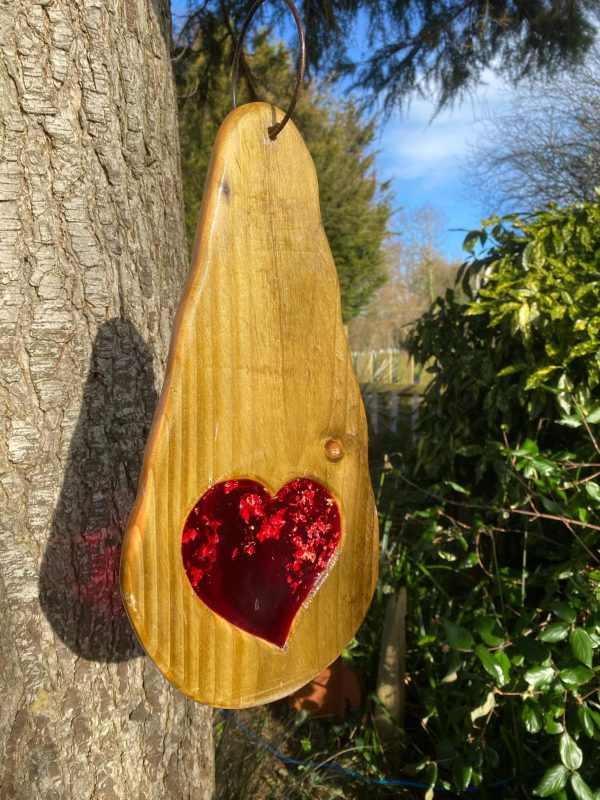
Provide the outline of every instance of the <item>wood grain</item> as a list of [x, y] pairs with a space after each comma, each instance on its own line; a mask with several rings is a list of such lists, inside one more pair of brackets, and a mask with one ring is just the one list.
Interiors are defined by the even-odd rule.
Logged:
[[[173, 685], [198, 701], [222, 707], [243, 707], [277, 699], [299, 688], [336, 658], [356, 631], [369, 605], [376, 579], [378, 548], [376, 512], [368, 473], [366, 420], [342, 322], [337, 275], [320, 217], [317, 179], [311, 158], [293, 122], [272, 142], [266, 131], [283, 112], [265, 103], [249, 103], [229, 113], [217, 136], [203, 200], [190, 275], [176, 320], [163, 390], [146, 450], [137, 498], [126, 532], [121, 569], [122, 591], [128, 614], [147, 653]], [[336, 497], [342, 516], [342, 536], [337, 559], [313, 599], [297, 613], [286, 648], [278, 648], [233, 626], [203, 604], [187, 579], [181, 559], [181, 534], [188, 512], [210, 486], [222, 480], [247, 477], [261, 481], [272, 494], [291, 479], [305, 476], [318, 480]], [[343, 445], [344, 456], [334, 463], [326, 457], [326, 445], [332, 438]]]

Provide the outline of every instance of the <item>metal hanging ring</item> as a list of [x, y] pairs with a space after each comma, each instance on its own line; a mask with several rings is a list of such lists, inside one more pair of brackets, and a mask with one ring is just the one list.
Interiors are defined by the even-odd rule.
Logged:
[[[292, 0], [284, 0], [294, 16], [298, 30], [299, 42], [299, 57], [296, 83], [292, 99], [284, 116], [280, 122], [268, 128], [269, 137], [273, 140], [279, 135], [289, 120], [298, 100], [302, 87], [306, 61], [306, 48], [304, 31], [299, 12]], [[240, 56], [242, 51], [243, 41], [251, 21], [255, 13], [266, 0], [255, 0], [244, 21], [235, 48], [232, 71], [232, 96], [233, 108], [237, 108], [237, 95], [236, 90], [238, 78]]]

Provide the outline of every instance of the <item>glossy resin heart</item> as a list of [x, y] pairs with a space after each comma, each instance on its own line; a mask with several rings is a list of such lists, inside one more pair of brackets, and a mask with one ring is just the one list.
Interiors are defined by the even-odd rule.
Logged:
[[208, 607], [233, 624], [280, 647], [284, 646], [296, 614], [327, 569], [339, 544], [341, 527], [338, 507], [330, 493], [316, 481], [302, 478], [294, 480], [282, 487], [273, 498], [259, 482], [248, 479], [225, 481], [212, 486], [200, 499], [187, 517], [182, 536], [182, 554], [185, 571], [196, 593]]

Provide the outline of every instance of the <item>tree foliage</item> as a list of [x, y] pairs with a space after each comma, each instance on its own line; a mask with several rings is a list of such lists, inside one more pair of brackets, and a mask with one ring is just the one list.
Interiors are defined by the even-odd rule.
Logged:
[[549, 74], [573, 66], [592, 43], [595, 33], [590, 17], [597, 5], [587, 0], [466, 0], [460, 3], [447, 0], [387, 0], [383, 3], [366, 0], [360, 5], [372, 14], [371, 41], [375, 49], [357, 73], [357, 82], [383, 98], [388, 107], [401, 104], [410, 93], [435, 92], [440, 108], [479, 83], [483, 71], [488, 68], [514, 82], [533, 75]]
[[471, 255], [459, 274], [466, 300], [459, 304], [450, 290], [417, 323], [409, 342], [412, 351], [433, 373], [420, 414], [416, 457], [395, 466], [387, 480], [395, 497], [391, 523], [397, 527], [388, 550], [384, 580], [392, 591], [398, 583], [407, 585], [411, 603], [409, 626], [410, 699], [420, 710], [421, 731], [409, 745], [417, 770], [460, 794], [472, 785], [506, 784], [505, 797], [592, 797], [600, 787], [600, 556], [600, 449], [597, 432], [600, 421], [600, 205], [592, 204], [525, 218], [496, 219], [468, 236], [464, 245]]
[[469, 157], [467, 167], [469, 183], [488, 208], [542, 207], [553, 202], [562, 206], [577, 202], [595, 202], [596, 188], [600, 186], [600, 51], [596, 48], [591, 52], [582, 66], [571, 74], [563, 74], [550, 81], [516, 93], [508, 111], [490, 116], [482, 122], [478, 139]]
[[[388, 223], [392, 212], [390, 191], [387, 183], [379, 181], [373, 167], [375, 155], [372, 148], [375, 132], [375, 120], [365, 120], [353, 99], [336, 100], [324, 85], [313, 83], [306, 86], [294, 113], [294, 121], [300, 130], [314, 161], [319, 180], [321, 215], [340, 279], [344, 318], [349, 319], [365, 307], [373, 293], [387, 278], [384, 244], [388, 235]], [[207, 70], [211, 55], [200, 43], [182, 52], [176, 70], [180, 99], [180, 129], [188, 242], [192, 243], [213, 141], [218, 127], [230, 109], [230, 70], [222, 65], [215, 71]], [[253, 53], [245, 58], [240, 103], [255, 96], [284, 108], [289, 101], [295, 77], [288, 52], [282, 44], [274, 44], [264, 31], [256, 37]]]
[[[595, 355], [600, 349], [600, 208], [595, 204], [563, 211], [551, 211], [526, 219], [515, 217], [491, 220], [489, 228], [470, 233], [465, 244], [473, 254], [483, 244], [487, 251], [465, 263], [460, 274], [461, 288], [473, 298], [467, 305], [458, 302], [451, 291], [420, 320], [409, 344], [415, 356], [424, 363], [433, 358], [434, 379], [429, 387], [419, 440], [425, 456], [420, 460], [428, 476], [437, 478], [448, 472], [472, 479], [473, 474], [483, 476], [493, 467], [494, 456], [486, 457], [481, 444], [497, 437], [501, 429], [515, 446], [528, 437], [551, 447], [574, 447], [579, 437], [588, 449], [592, 442], [582, 425], [574, 426], [578, 413], [586, 418], [600, 408], [600, 365]], [[479, 281], [477, 292], [471, 287]]]
[[[403, 103], [411, 93], [433, 92], [441, 107], [478, 83], [484, 70], [490, 68], [514, 81], [527, 77], [559, 72], [576, 64], [594, 40], [596, 33], [593, 20], [597, 12], [597, 0], [464, 0], [460, 3], [449, 0], [306, 0], [300, 5], [306, 31], [309, 66], [314, 70], [328, 70], [335, 66], [342, 72], [353, 75], [357, 86], [369, 91], [373, 99], [382, 99], [389, 108]], [[249, 6], [244, 0], [194, 0], [183, 32], [186, 37], [194, 30], [216, 35], [208, 47], [216, 60], [222, 36], [234, 37]], [[264, 23], [278, 22], [287, 11], [283, 4], [267, 4], [262, 16]], [[362, 20], [361, 36], [369, 47], [357, 57], [357, 49], [348, 47], [358, 19]]]

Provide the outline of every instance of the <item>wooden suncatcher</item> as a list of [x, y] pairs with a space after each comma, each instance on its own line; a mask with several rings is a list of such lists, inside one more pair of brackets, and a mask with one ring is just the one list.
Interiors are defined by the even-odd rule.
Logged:
[[[283, 112], [265, 103], [251, 103], [232, 110], [218, 131], [203, 200], [190, 274], [175, 323], [164, 385], [146, 450], [136, 502], [125, 535], [121, 572], [122, 590], [126, 609], [144, 648], [165, 676], [179, 689], [197, 701], [223, 707], [243, 707], [277, 699], [301, 687], [335, 659], [355, 633], [369, 605], [376, 578], [378, 551], [377, 518], [368, 471], [366, 419], [342, 321], [337, 274], [320, 217], [317, 179], [311, 157], [292, 121], [274, 141], [267, 130]], [[333, 500], [341, 522], [340, 538], [314, 587], [297, 611], [286, 639], [276, 644], [231, 622], [203, 601], [192, 584], [182, 558], [182, 535], [191, 513], [208, 490], [225, 482], [256, 481], [272, 496], [297, 479], [318, 483]], [[269, 596], [269, 588], [254, 573], [247, 580]], [[258, 601], [248, 596], [248, 617]]]

